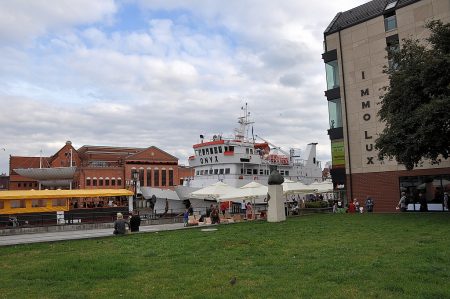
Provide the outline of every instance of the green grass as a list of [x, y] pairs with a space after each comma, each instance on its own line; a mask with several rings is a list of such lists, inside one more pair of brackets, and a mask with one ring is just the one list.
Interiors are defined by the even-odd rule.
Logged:
[[[204, 232], [196, 228], [187, 230], [129, 235], [119, 237], [0, 247], [0, 297], [7, 298], [235, 298], [450, 298], [450, 215], [441, 213], [432, 214], [312, 215], [289, 219], [282, 223], [253, 222], [218, 226], [215, 232]], [[235, 276], [238, 282], [232, 287], [228, 281]]]

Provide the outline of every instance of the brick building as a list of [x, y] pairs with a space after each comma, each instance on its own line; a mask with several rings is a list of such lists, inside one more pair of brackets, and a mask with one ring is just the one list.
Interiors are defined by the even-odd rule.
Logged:
[[133, 172], [138, 174], [137, 186], [156, 187], [164, 189], [173, 189], [174, 186], [182, 184], [184, 179], [192, 176], [192, 170], [188, 168], [178, 165], [178, 159], [157, 147], [139, 148], [82, 145], [77, 151], [69, 140], [57, 153], [50, 157], [32, 157], [10, 156], [10, 190], [17, 190], [38, 189], [41, 182], [41, 188], [60, 188], [67, 189], [71, 187], [76, 189], [129, 188], [134, 187]]
[[[429, 32], [424, 26], [428, 20], [441, 20], [445, 23], [450, 22], [450, 0], [374, 0], [345, 12], [338, 13], [326, 29], [324, 33], [325, 52], [322, 56], [326, 66], [327, 88], [325, 92], [329, 109], [329, 128], [328, 133], [331, 139], [332, 165], [331, 173], [334, 185], [344, 186], [348, 198], [358, 198], [363, 201], [369, 195], [375, 199], [375, 211], [394, 211], [402, 190], [406, 192], [410, 203], [417, 201], [419, 192], [425, 195], [431, 209], [443, 210], [442, 202], [443, 194], [450, 191], [450, 160], [445, 160], [438, 165], [433, 165], [427, 161], [412, 171], [408, 171], [395, 161], [379, 161], [374, 146], [374, 141], [385, 126], [376, 118], [380, 107], [377, 103], [382, 92], [381, 88], [390, 84], [387, 75], [383, 73], [383, 66], [389, 66], [386, 48], [397, 49], [404, 39], [410, 38], [423, 40], [429, 36]], [[417, 206], [410, 204], [409, 209], [414, 210]]]

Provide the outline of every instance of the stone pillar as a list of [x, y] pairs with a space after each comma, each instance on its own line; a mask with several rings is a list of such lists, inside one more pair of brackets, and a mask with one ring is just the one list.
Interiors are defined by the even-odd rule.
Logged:
[[283, 192], [283, 185], [268, 185], [268, 191], [270, 198], [268, 202], [268, 206], [267, 219], [268, 222], [278, 222], [285, 221], [286, 219], [284, 203]]
[[271, 173], [268, 179], [268, 201], [267, 222], [280, 222], [286, 220], [285, 209], [283, 194], [283, 188], [282, 184], [284, 181], [284, 179], [275, 168]]

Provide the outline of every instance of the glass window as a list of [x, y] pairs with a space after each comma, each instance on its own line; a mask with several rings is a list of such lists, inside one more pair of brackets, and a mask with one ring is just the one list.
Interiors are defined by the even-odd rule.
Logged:
[[384, 22], [385, 26], [385, 30], [386, 32], [389, 31], [396, 29], [397, 27], [396, 16], [394, 11], [392, 14], [389, 14], [385, 16]]
[[392, 2], [386, 5], [385, 10], [388, 10], [395, 7], [397, 3], [397, 1], [393, 1], [395, 2]]
[[142, 168], [140, 169], [139, 170], [139, 178], [140, 186], [144, 186], [144, 169]]
[[174, 184], [174, 171], [171, 169], [169, 169], [169, 186], [173, 186]]
[[117, 180], [117, 185], [120, 186], [122, 185], [122, 180], [123, 179], [119, 178]]
[[214, 174], [218, 174], [218, 169], [214, 169]]
[[167, 173], [166, 169], [162, 169], [161, 172], [161, 186], [166, 186], [166, 179]]
[[88, 178], [86, 180], [86, 186], [91, 186], [91, 180], [92, 179]]
[[151, 186], [151, 169], [147, 169], [147, 171], [146, 176], [147, 174], [146, 180], [147, 186]]
[[97, 186], [97, 180], [95, 177], [92, 181], [92, 185], [95, 186]]
[[224, 151], [227, 152], [228, 150], [228, 146], [224, 146]]
[[202, 155], [205, 155], [205, 149], [203, 147], [202, 151]]
[[98, 182], [99, 182], [99, 186], [103, 186], [103, 180], [101, 177]]
[[66, 200], [64, 199], [52, 199], [52, 206], [54, 207], [61, 206], [65, 206], [66, 204]]
[[327, 89], [328, 90], [339, 87], [339, 73], [338, 64], [337, 60], [336, 60], [325, 63], [326, 69]]
[[229, 150], [230, 152], [234, 152], [234, 146], [229, 146]]
[[113, 179], [111, 179], [111, 186], [115, 186], [116, 185], [116, 181], [113, 177]]
[[36, 200], [32, 200], [32, 207], [46, 207], [47, 201], [48, 200], [40, 199], [34, 199]]
[[256, 175], [258, 174], [258, 169], [253, 169], [253, 174]]
[[106, 179], [105, 180], [105, 186], [109, 186], [110, 184], [110, 182], [108, 178]]
[[259, 174], [262, 175], [264, 174], [264, 170], [262, 169], [260, 169]]
[[219, 172], [219, 174], [224, 174], [224, 169], [220, 169]]
[[247, 175], [251, 175], [252, 173], [252, 169], [246, 169], [246, 173]]
[[209, 148], [206, 148], [206, 155], [209, 155]]
[[159, 169], [155, 169], [154, 172], [154, 177], [153, 175], [154, 181], [154, 186], [159, 186]]
[[222, 153], [222, 146], [219, 146], [218, 148], [218, 152], [221, 153]]
[[214, 174], [213, 173], [213, 169], [210, 169], [209, 172], [210, 175]]
[[393, 60], [393, 55], [394, 53], [399, 51], [399, 39], [397, 35], [390, 37], [387, 41], [388, 61], [389, 68], [394, 69], [398, 68], [397, 67]]
[[341, 100], [342, 99], [334, 99], [336, 100], [332, 100], [328, 101], [329, 119], [330, 125], [330, 129], [342, 127], [343, 126], [342, 121]]
[[230, 168], [225, 168], [225, 174], [230, 174]]
[[200, 171], [196, 171], [196, 175], [200, 175]]
[[11, 200], [10, 203], [10, 207], [13, 208], [24, 208], [26, 207], [26, 203], [24, 199], [20, 200]]
[[217, 154], [218, 154], [218, 150], [217, 147], [214, 147], [214, 153]]
[[285, 171], [285, 175], [288, 176], [289, 176], [289, 171]]
[[246, 148], [246, 154], [249, 154], [249, 148]]

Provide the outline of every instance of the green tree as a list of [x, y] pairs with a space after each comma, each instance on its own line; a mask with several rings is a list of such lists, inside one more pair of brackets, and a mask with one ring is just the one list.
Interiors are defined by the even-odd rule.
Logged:
[[432, 32], [426, 43], [421, 43], [417, 40], [408, 39], [403, 41], [401, 48], [393, 51], [388, 51], [390, 60], [390, 67], [386, 67], [384, 72], [389, 75], [390, 85], [384, 88], [385, 94], [381, 98], [381, 108], [378, 114], [381, 121], [385, 122], [386, 126], [375, 143], [375, 148], [379, 151], [378, 158], [382, 160], [387, 157], [394, 158], [409, 170], [419, 165], [423, 159], [430, 159], [432, 163], [437, 164], [441, 162], [441, 156], [446, 159], [449, 157], [450, 147], [450, 23], [444, 24], [440, 21], [431, 21], [425, 26]]

